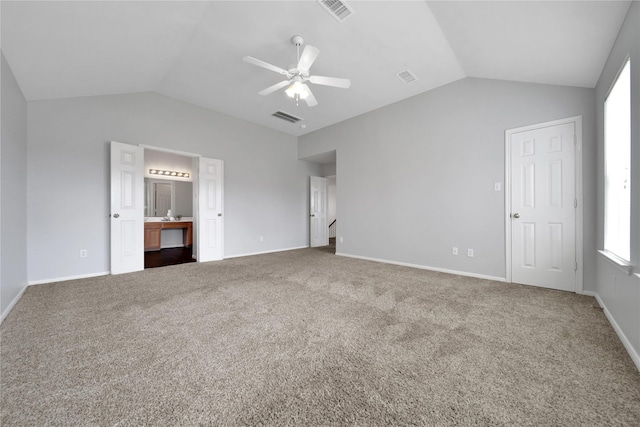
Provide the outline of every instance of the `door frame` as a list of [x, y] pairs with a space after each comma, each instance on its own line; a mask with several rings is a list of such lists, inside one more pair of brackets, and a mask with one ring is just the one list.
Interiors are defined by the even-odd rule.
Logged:
[[[169, 153], [185, 157], [189, 157], [193, 159], [197, 159], [197, 163], [199, 164], [199, 159], [203, 157], [201, 154], [194, 153], [177, 150], [142, 144], [137, 145], [145, 150], [149, 150]], [[194, 221], [193, 226], [193, 233], [194, 237], [193, 248], [194, 252], [192, 257], [197, 260], [199, 240], [197, 237], [197, 233], [199, 222], [199, 217], [197, 213], [198, 209], [197, 206], [194, 206], [193, 213], [193, 217]], [[197, 196], [197, 204], [199, 207], [201, 200], [201, 194], [199, 186], [199, 174], [198, 167], [195, 167], [194, 173], [192, 179], [192, 190]], [[222, 236], [221, 250], [223, 255], [222, 259], [224, 259], [224, 232]], [[224, 183], [223, 185], [223, 199], [224, 197]]]
[[505, 269], [507, 282], [512, 282], [512, 257], [511, 250], [512, 240], [511, 201], [511, 138], [513, 134], [548, 127], [571, 123], [574, 123], [575, 137], [574, 164], [575, 168], [574, 183], [575, 187], [576, 209], [574, 209], [575, 219], [575, 251], [577, 268], [575, 278], [574, 291], [579, 294], [584, 293], [583, 286], [583, 179], [582, 137], [582, 115], [516, 128], [505, 130], [505, 183], [504, 187], [505, 197], [504, 214], [505, 228]]

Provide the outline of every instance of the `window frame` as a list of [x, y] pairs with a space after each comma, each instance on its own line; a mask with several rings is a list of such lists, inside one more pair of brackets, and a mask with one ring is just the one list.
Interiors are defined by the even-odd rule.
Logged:
[[[597, 251], [631, 275], [633, 269], [632, 262], [633, 258], [632, 219], [632, 205], [633, 201], [632, 192], [632, 128], [633, 124], [632, 119], [632, 92], [631, 57], [629, 54], [623, 61], [605, 97], [603, 104], [603, 155], [604, 159], [603, 163], [604, 175], [604, 199], [603, 214], [604, 220], [603, 229], [603, 249]], [[629, 104], [628, 108], [629, 120], [629, 152], [627, 153], [629, 164], [628, 180], [629, 184], [629, 231], [626, 237], [627, 243], [629, 246], [629, 259], [627, 259], [607, 247], [608, 208], [607, 197], [608, 180], [609, 176], [607, 172], [607, 102], [619, 81], [621, 76], [628, 69], [629, 79]]]

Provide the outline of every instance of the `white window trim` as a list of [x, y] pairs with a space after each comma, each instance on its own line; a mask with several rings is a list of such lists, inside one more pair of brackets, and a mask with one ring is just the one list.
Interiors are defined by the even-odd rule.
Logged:
[[[633, 250], [632, 229], [629, 238], [630, 247], [629, 261], [604, 248], [604, 239], [605, 241], [607, 236], [603, 235], [603, 249], [597, 251], [602, 255], [609, 260], [615, 265], [631, 276], [633, 273], [633, 266], [632, 262], [633, 258]], [[604, 99], [603, 108], [606, 112], [606, 103], [612, 91], [616, 85], [621, 74], [627, 65], [631, 66], [631, 55], [627, 55], [623, 61], [621, 66], [611, 84]], [[606, 116], [603, 117], [604, 145], [604, 153], [606, 157]], [[605, 204], [603, 213], [605, 217], [605, 229], [606, 227], [606, 206]], [[606, 160], [604, 164], [605, 172], [604, 178], [606, 181]], [[630, 144], [631, 149], [633, 150], [633, 142], [631, 139]], [[631, 117], [631, 124], [633, 124], [633, 117]]]
[[600, 254], [626, 273], [627, 274], [632, 276], [634, 268], [631, 262], [624, 259], [609, 251], [605, 250], [597, 250]]

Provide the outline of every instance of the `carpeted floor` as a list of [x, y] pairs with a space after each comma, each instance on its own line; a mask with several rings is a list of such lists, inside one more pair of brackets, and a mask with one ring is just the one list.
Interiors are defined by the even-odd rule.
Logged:
[[524, 425], [567, 426], [640, 425], [640, 375], [594, 299], [590, 297], [338, 257], [321, 250], [307, 249], [200, 264], [186, 264], [127, 274], [30, 287], [1, 326], [1, 425], [281, 425], [304, 426], [333, 425]]

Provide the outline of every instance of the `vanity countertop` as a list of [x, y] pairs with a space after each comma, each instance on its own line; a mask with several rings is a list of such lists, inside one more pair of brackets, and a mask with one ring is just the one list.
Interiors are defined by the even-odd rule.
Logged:
[[183, 217], [179, 220], [166, 220], [162, 218], [164, 217], [145, 217], [144, 220], [146, 222], [193, 222], [193, 217]]

